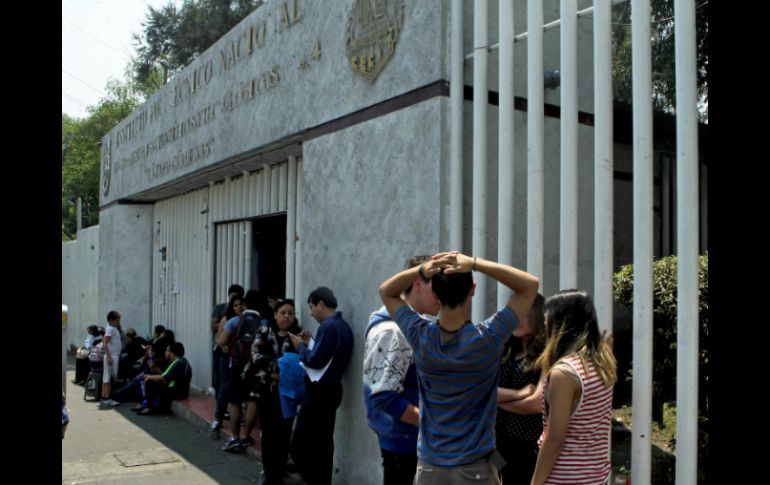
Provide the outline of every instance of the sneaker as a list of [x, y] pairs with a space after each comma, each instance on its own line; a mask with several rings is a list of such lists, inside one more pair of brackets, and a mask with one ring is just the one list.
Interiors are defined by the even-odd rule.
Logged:
[[220, 432], [221, 424], [219, 421], [215, 420], [215, 422], [214, 420], [210, 429], [210, 438], [213, 440], [219, 440], [220, 438]]
[[102, 407], [114, 407], [120, 404], [120, 403], [112, 399], [106, 399], [108, 400], [104, 400], [100, 401], [99, 406]]
[[245, 449], [250, 446], [254, 443], [254, 439], [250, 436], [247, 436], [247, 437], [240, 440], [241, 446], [241, 447]]
[[237, 451], [241, 450], [241, 443], [239, 439], [234, 437], [232, 437], [228, 439], [228, 440], [224, 445], [222, 449], [224, 450], [222, 451]]

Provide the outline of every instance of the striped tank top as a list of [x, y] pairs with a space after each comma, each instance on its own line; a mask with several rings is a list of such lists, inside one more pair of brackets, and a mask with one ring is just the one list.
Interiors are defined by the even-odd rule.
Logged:
[[[562, 450], [545, 483], [556, 485], [603, 485], [608, 480], [611, 470], [609, 442], [610, 438], [613, 392], [613, 386], [605, 387], [591, 360], [586, 360], [588, 370], [584, 369], [580, 359], [575, 353], [560, 360], [556, 365], [566, 364], [580, 380], [582, 392], [577, 406], [570, 417]], [[540, 446], [547, 433], [547, 414], [544, 391], [542, 399], [543, 405], [543, 434], [539, 441]]]

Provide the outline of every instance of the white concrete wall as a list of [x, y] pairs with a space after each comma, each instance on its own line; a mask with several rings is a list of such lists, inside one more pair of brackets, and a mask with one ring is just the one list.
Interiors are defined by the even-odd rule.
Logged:
[[99, 239], [100, 256], [99, 261], [99, 313], [102, 324], [106, 324], [106, 315], [111, 310], [116, 310], [122, 315], [121, 324], [124, 331], [132, 326], [140, 336], [150, 332], [151, 326], [150, 310], [152, 298], [151, 285], [153, 226], [153, 205], [135, 205], [119, 204], [100, 210]]
[[99, 226], [92, 226], [78, 232], [76, 240], [62, 243], [62, 303], [68, 305], [68, 318], [67, 341], [68, 351], [71, 346], [81, 347], [87, 335], [86, 328], [91, 324], [102, 325], [106, 324], [106, 314], [99, 313]]
[[[338, 118], [447, 77], [445, 53], [448, 2], [404, 1], [403, 26], [397, 36], [394, 53], [375, 80], [370, 82], [353, 72], [345, 48], [346, 26], [353, 2], [347, 0], [321, 1], [289, 0], [289, 7], [297, 6], [297, 18], [288, 27], [284, 26], [279, 8], [284, 2], [270, 2], [257, 9], [201, 55], [142, 106], [134, 111], [102, 140], [102, 187], [109, 173], [108, 193], [102, 195], [101, 205], [145, 191], [299, 132]], [[229, 94], [249, 90], [253, 79], [260, 92], [229, 110]], [[249, 54], [244, 39], [252, 28], [261, 33], [264, 25], [266, 29], [262, 46]], [[222, 63], [230, 49], [240, 46], [240, 54], [229, 64]], [[164, 138], [179, 124], [185, 125], [184, 135]], [[193, 94], [187, 87], [195, 74], [201, 80]], [[320, 57], [312, 58], [315, 45], [320, 46]], [[384, 37], [387, 29], [380, 29], [379, 36]]]
[[[298, 302], [306, 301], [308, 293], [318, 286], [329, 286], [336, 294], [342, 315], [351, 325], [355, 339], [351, 361], [343, 380], [343, 401], [337, 413], [335, 437], [335, 484], [381, 483], [380, 453], [375, 435], [367, 426], [362, 390], [362, 367], [365, 329], [370, 313], [382, 305], [378, 292], [378, 284], [402, 268], [408, 257], [417, 254], [432, 254], [440, 248], [442, 225], [442, 193], [445, 189], [445, 154], [448, 99], [434, 98], [413, 106], [311, 141], [304, 145], [304, 184], [301, 203], [304, 207], [300, 222], [302, 295], [297, 295]], [[314, 332], [318, 326], [306, 311], [301, 323]]]

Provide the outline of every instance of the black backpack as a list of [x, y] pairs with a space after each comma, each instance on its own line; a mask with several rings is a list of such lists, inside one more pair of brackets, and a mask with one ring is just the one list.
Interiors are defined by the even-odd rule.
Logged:
[[230, 340], [230, 353], [233, 370], [240, 372], [245, 366], [251, 357], [251, 350], [260, 322], [254, 314], [242, 314], [236, 329], [231, 333]]

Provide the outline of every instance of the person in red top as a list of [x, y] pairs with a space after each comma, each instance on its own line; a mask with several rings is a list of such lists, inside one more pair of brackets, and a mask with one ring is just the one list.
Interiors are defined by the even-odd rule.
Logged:
[[609, 448], [613, 386], [617, 379], [616, 361], [609, 343], [599, 331], [595, 306], [587, 292], [579, 290], [564, 290], [550, 297], [545, 304], [545, 320], [548, 339], [545, 350], [538, 361], [546, 378], [543, 400], [544, 431], [540, 441], [541, 445], [531, 485], [553, 484], [576, 485], [605, 485], [609, 480], [611, 469]]

